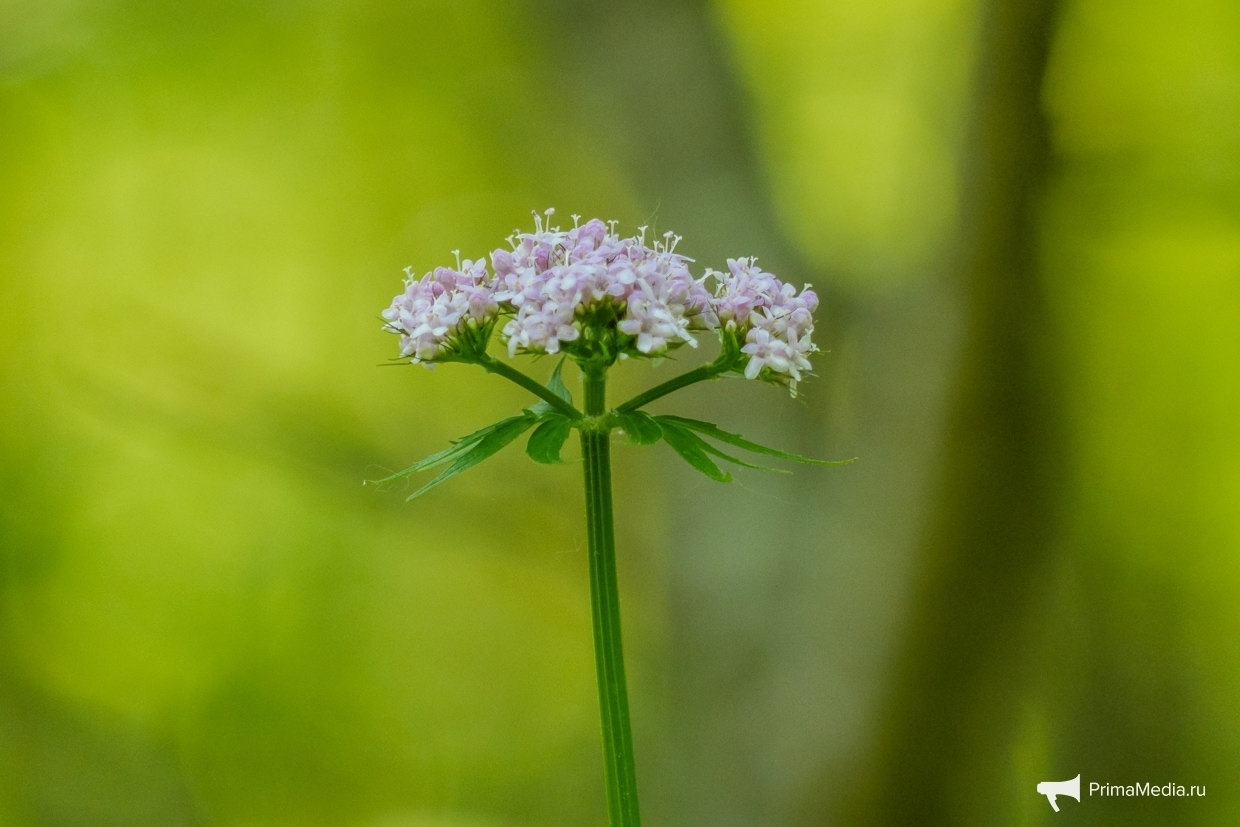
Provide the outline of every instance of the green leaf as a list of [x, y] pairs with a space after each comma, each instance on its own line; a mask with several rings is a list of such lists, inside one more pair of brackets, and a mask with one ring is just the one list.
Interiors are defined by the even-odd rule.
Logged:
[[562, 416], [555, 416], [547, 419], [533, 431], [529, 439], [526, 450], [528, 455], [537, 462], [545, 464], [560, 464], [564, 462], [560, 455], [563, 446], [568, 437], [572, 427], [570, 420]]
[[777, 473], [789, 474], [792, 472], [785, 469], [776, 468], [749, 463], [725, 452], [698, 437], [691, 432], [687, 432], [690, 436], [701, 441], [701, 445], [707, 452], [739, 466], [751, 469], [766, 471]]
[[557, 365], [548, 381], [547, 386], [553, 393], [563, 399], [571, 405], [573, 404], [573, 399], [571, 393], [561, 378], [561, 374], [563, 366], [567, 357], [563, 357]]
[[666, 422], [661, 426], [656, 422], [656, 427], [660, 427], [665, 434], [668, 429], [680, 432], [679, 435], [682, 440], [691, 440], [696, 442], [699, 448], [706, 452], [736, 465], [750, 469], [768, 471], [779, 473], [791, 473], [786, 470], [751, 463], [727, 453], [702, 439], [688, 429], [678, 424]]
[[491, 456], [513, 441], [538, 421], [537, 417], [524, 411], [521, 415], [504, 420], [460, 456], [442, 473], [407, 498], [411, 500], [418, 497], [441, 484], [452, 477], [478, 464]]
[[506, 419], [486, 427], [459, 439], [454, 441], [450, 447], [427, 457], [415, 463], [409, 467], [379, 480], [367, 480], [373, 484], [383, 484], [407, 477], [415, 473], [442, 465], [452, 461], [466, 452], [493, 431], [525, 415], [524, 413], [519, 416]]
[[724, 431], [715, 424], [692, 419], [668, 415], [655, 417], [662, 427], [672, 425], [698, 432], [722, 442], [753, 452], [802, 463], [829, 466], [847, 465], [855, 460], [827, 461], [809, 458], [757, 444], [739, 435]]
[[710, 458], [706, 449], [708, 445], [699, 437], [690, 431], [674, 424], [668, 424], [661, 428], [664, 439], [682, 458], [698, 471], [719, 482], [731, 482], [731, 475], [721, 470]]
[[[561, 373], [564, 362], [567, 357], [563, 357], [557, 365], [548, 381], [546, 387], [559, 397], [572, 405], [572, 395], [561, 379]], [[545, 418], [548, 414], [563, 415], [549, 403], [543, 400], [527, 409], [539, 417]]]
[[618, 411], [618, 418], [619, 425], [634, 444], [641, 445], [649, 445], [658, 442], [663, 436], [662, 430], [653, 417], [642, 411]]

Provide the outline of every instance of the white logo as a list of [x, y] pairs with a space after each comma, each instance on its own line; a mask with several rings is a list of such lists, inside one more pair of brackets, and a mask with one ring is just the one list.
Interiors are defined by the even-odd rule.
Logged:
[[1041, 782], [1037, 784], [1036, 790], [1038, 794], [1045, 795], [1055, 812], [1059, 812], [1056, 797], [1060, 795], [1066, 795], [1080, 802], [1080, 775], [1078, 774], [1075, 778], [1067, 781], [1051, 782]]

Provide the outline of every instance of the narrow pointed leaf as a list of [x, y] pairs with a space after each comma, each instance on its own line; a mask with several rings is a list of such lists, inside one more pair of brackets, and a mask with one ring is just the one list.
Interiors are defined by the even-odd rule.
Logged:
[[454, 476], [478, 464], [496, 453], [527, 430], [537, 421], [537, 417], [529, 414], [522, 415], [505, 420], [463, 454], [456, 458], [453, 464], [432, 480], [406, 499], [411, 500], [420, 496]]
[[521, 417], [512, 417], [493, 424], [454, 441], [448, 448], [431, 455], [417, 462], [403, 470], [381, 479], [367, 481], [373, 484], [383, 484], [407, 477], [415, 473], [437, 467], [452, 461], [466, 452], [493, 431]]
[[727, 453], [699, 437], [694, 433], [686, 428], [670, 423], [665, 423], [661, 427], [664, 432], [668, 429], [680, 431], [682, 438], [694, 440], [700, 448], [710, 454], [741, 467], [778, 473], [792, 473], [786, 470], [751, 463]]
[[719, 482], [731, 482], [731, 475], [721, 470], [710, 458], [704, 446], [705, 442], [687, 429], [674, 425], [662, 426], [663, 438], [682, 458], [698, 471]]
[[786, 469], [777, 468], [755, 464], [742, 460], [725, 452], [704, 440], [701, 440], [701, 446], [709, 453], [726, 461], [746, 468], [784, 474], [789, 474], [793, 472]]
[[[569, 403], [569, 405], [573, 405], [571, 393], [561, 379], [561, 373], [564, 362], [563, 357], [554, 370], [546, 386], [550, 390], [557, 396]], [[550, 414], [563, 415], [547, 401], [543, 400], [530, 407], [529, 410], [539, 417], [545, 417]]]
[[531, 435], [526, 448], [527, 454], [537, 462], [545, 464], [562, 464], [561, 450], [571, 431], [572, 427], [571, 423], [566, 417], [556, 416], [548, 419], [538, 426]]
[[739, 435], [724, 431], [715, 424], [692, 419], [669, 415], [655, 417], [663, 427], [669, 424], [700, 433], [722, 442], [753, 452], [801, 463], [829, 466], [834, 466], [850, 464], [855, 460], [828, 461], [813, 459], [761, 445], [753, 442]]
[[567, 402], [572, 406], [573, 400], [571, 393], [563, 381], [561, 375], [563, 366], [566, 357], [561, 359], [555, 368], [547, 384], [548, 389]]
[[619, 424], [631, 441], [638, 445], [649, 445], [658, 442], [663, 436], [662, 430], [653, 417], [642, 411], [621, 411], [618, 416]]

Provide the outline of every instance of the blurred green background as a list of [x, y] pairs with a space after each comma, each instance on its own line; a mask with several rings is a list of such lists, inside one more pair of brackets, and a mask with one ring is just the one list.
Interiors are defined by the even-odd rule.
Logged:
[[[397, 346], [376, 317], [400, 286], [401, 271], [482, 254], [543, 207], [677, 230], [701, 266], [756, 253], [767, 269], [820, 290], [822, 353], [800, 399], [738, 381], [699, 386], [657, 405], [815, 456], [860, 456], [856, 465], [714, 485], [661, 449], [616, 448], [620, 562], [640, 784], [650, 825], [1233, 825], [1240, 821], [1240, 9], [1232, 0], [873, 0], [868, 3], [512, 0], [184, 0], [0, 0], [0, 825], [346, 825], [393, 827], [602, 825], [604, 817], [578, 466], [536, 467], [514, 448], [416, 503], [359, 483], [529, 404], [522, 390], [468, 367], [377, 369]], [[1081, 773], [1083, 782], [1206, 784], [1205, 800], [1068, 800], [1056, 816], [1032, 787]], [[617, 371], [617, 396], [645, 387], [707, 353]]]

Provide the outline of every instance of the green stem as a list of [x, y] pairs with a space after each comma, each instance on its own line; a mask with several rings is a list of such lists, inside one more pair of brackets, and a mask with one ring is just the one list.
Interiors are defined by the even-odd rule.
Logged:
[[[609, 429], [582, 427], [581, 440], [585, 479], [589, 563], [593, 632], [603, 740], [604, 766], [610, 827], [639, 827], [640, 822], [633, 750], [623, 656], [618, 585], [617, 581], [610, 464]], [[605, 391], [606, 369], [585, 371], [585, 414], [599, 422], [606, 409]]]
[[634, 411], [659, 398], [689, 385], [702, 381], [715, 378], [731, 369], [733, 360], [721, 356], [716, 361], [685, 373], [673, 378], [642, 393], [619, 406], [616, 410], [624, 412]]
[[510, 380], [538, 396], [571, 419], [579, 419], [583, 416], [574, 406], [531, 377], [488, 355], [484, 355], [479, 358], [477, 363], [489, 372], [497, 374]]

